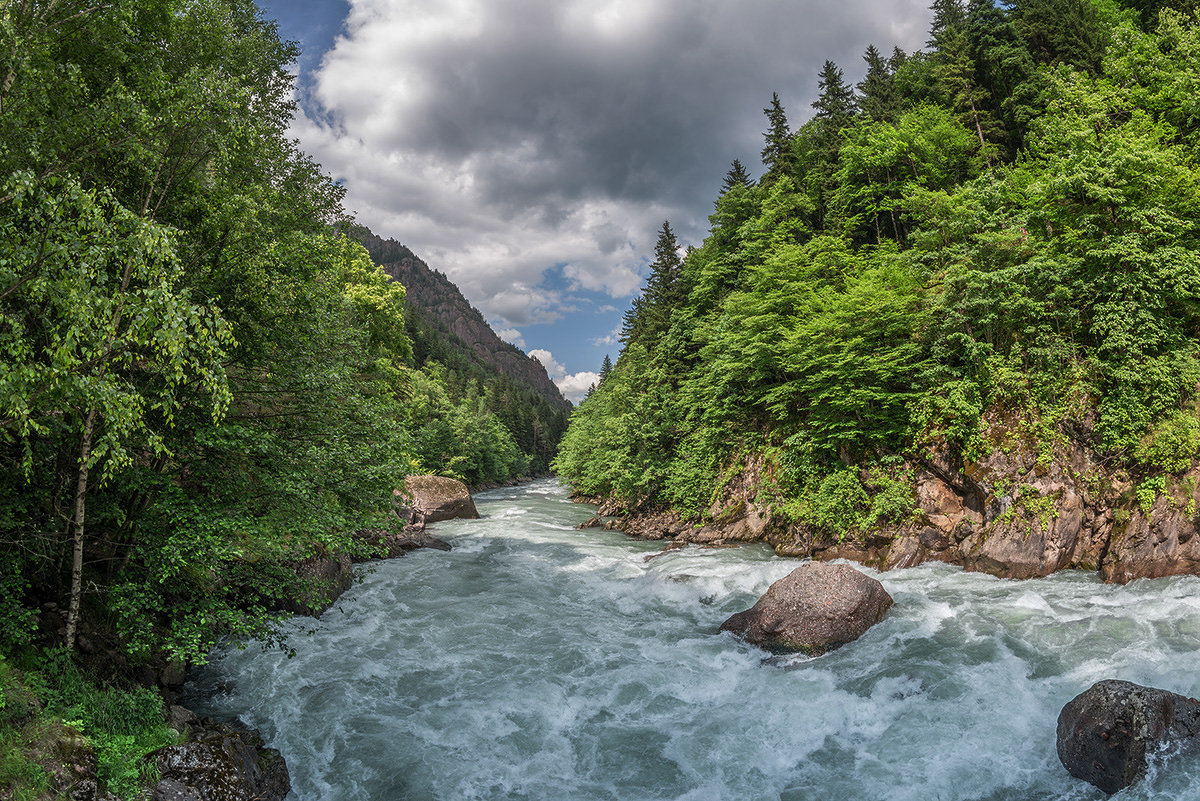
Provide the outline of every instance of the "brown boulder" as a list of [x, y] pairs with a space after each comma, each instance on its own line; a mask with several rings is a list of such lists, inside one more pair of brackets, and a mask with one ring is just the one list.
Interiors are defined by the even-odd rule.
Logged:
[[809, 562], [802, 565], [772, 585], [751, 609], [735, 614], [722, 624], [720, 631], [731, 631], [756, 645], [777, 651], [799, 651], [812, 655], [819, 655], [856, 639], [881, 620], [893, 601], [880, 582], [846, 565]]
[[395, 491], [397, 498], [411, 498], [410, 507], [419, 513], [426, 523], [458, 518], [476, 519], [480, 517], [466, 485], [454, 479], [438, 476], [425, 475], [405, 477], [403, 488]]
[[355, 537], [369, 547], [370, 551], [366, 554], [352, 556], [352, 561], [361, 562], [377, 558], [399, 558], [411, 551], [426, 548], [447, 551], [453, 550], [451, 545], [412, 526], [407, 526], [400, 532], [383, 529], [365, 529], [355, 532]]
[[1108, 793], [1115, 793], [1136, 781], [1145, 772], [1148, 751], [1176, 744], [1181, 752], [1200, 750], [1200, 702], [1171, 692], [1116, 680], [1106, 680], [1097, 683], [1065, 705], [1060, 714], [1057, 726], [1057, 752], [1064, 767], [1074, 776], [1089, 782]]

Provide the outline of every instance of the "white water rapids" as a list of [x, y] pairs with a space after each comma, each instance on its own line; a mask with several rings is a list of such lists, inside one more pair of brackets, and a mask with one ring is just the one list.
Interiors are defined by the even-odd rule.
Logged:
[[[716, 629], [798, 565], [762, 546], [709, 550], [692, 547], [660, 554], [662, 543], [634, 541], [614, 532], [572, 529], [595, 510], [571, 503], [559, 483], [546, 481], [476, 496], [482, 520], [439, 523], [432, 533], [452, 543], [453, 552], [418, 551], [402, 559], [379, 562], [319, 620], [301, 618], [289, 623], [294, 657], [257, 647], [218, 650], [188, 686], [189, 701], [201, 714], [242, 717], [287, 758], [296, 801], [725, 801], [1104, 799], [1106, 794], [1067, 775], [1055, 755], [1055, 722], [1062, 705], [1099, 679], [1117, 678], [1200, 696], [1200, 579], [1189, 577], [1106, 586], [1089, 573], [1065, 572], [1044, 580], [1002, 580], [939, 564], [875, 574], [896, 601], [884, 620], [858, 641], [817, 659], [773, 657]], [[1200, 799], [1200, 758], [1173, 761], [1117, 797], [1126, 801]]]

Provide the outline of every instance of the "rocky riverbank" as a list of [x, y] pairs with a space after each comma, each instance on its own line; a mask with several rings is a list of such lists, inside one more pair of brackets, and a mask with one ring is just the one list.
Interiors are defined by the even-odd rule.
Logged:
[[1197, 534], [1197, 504], [1200, 499], [1200, 466], [1176, 473], [1137, 475], [1115, 468], [1089, 447], [1085, 431], [1061, 437], [1049, 447], [1017, 437], [1004, 439], [978, 460], [965, 459], [944, 447], [907, 462], [904, 469], [912, 495], [912, 513], [901, 522], [846, 532], [833, 532], [788, 520], [770, 500], [773, 466], [761, 457], [749, 459], [701, 521], [690, 521], [669, 510], [624, 509], [596, 497], [579, 500], [601, 504], [600, 514], [583, 525], [616, 529], [641, 538], [703, 544], [767, 542], [781, 555], [822, 560], [846, 558], [883, 570], [937, 560], [1002, 577], [1021, 578], [1045, 576], [1062, 569], [1096, 570], [1106, 582], [1125, 583], [1135, 579], [1200, 573], [1200, 539]]

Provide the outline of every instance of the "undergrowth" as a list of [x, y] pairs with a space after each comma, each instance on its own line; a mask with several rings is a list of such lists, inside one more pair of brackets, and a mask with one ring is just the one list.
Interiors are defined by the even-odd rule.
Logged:
[[158, 780], [155, 766], [143, 758], [153, 750], [179, 742], [180, 735], [164, 723], [161, 700], [154, 690], [144, 687], [124, 687], [102, 680], [81, 666], [63, 648], [36, 651], [28, 650], [9, 661], [0, 656], [0, 797], [17, 801], [53, 798], [56, 790], [51, 779], [52, 762], [63, 757], [64, 742], [90, 749], [96, 760], [96, 777], [102, 792], [108, 792], [128, 801], [141, 797], [146, 787]]

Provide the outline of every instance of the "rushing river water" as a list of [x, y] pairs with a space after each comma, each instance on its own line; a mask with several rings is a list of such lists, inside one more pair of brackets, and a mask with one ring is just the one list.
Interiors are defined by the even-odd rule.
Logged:
[[[1200, 581], [1192, 577], [1107, 586], [1085, 573], [1064, 573], [1039, 581], [1002, 580], [940, 564], [876, 574], [896, 601], [884, 621], [856, 642], [817, 659], [773, 657], [716, 629], [798, 565], [762, 547], [660, 551], [663, 544], [633, 541], [617, 533], [572, 528], [594, 511], [569, 502], [560, 484], [545, 481], [476, 496], [483, 520], [440, 523], [434, 533], [454, 544], [453, 552], [425, 551], [369, 566], [368, 575], [320, 619], [292, 621], [294, 657], [256, 647], [219, 651], [188, 687], [192, 703], [203, 714], [242, 717], [285, 754], [297, 801], [574, 801], [676, 799], [694, 801], [934, 799], [1104, 799], [1106, 794], [1067, 775], [1055, 755], [1055, 721], [1063, 704], [1101, 678], [1120, 678], [1200, 696]], [[1200, 799], [1200, 760], [1176, 762], [1120, 795], [1121, 799]]]

